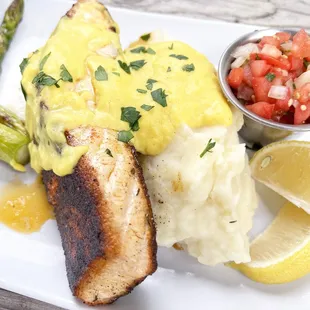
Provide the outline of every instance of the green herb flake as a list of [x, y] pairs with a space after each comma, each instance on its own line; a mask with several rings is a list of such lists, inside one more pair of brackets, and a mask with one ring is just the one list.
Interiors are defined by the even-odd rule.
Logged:
[[105, 151], [105, 153], [111, 157], [113, 157], [111, 150], [107, 148]]
[[141, 47], [138, 47], [129, 51], [132, 53], [138, 53], [136, 54], [141, 53], [146, 53], [146, 50], [144, 46], [139, 46]]
[[260, 56], [257, 54], [256, 53], [255, 59], [257, 60], [261, 60]]
[[168, 49], [172, 50], [174, 45], [174, 43], [172, 43], [171, 46], [168, 47]]
[[152, 90], [153, 86], [153, 84], [157, 82], [157, 80], [152, 79], [148, 79], [146, 84], [146, 88], [149, 90]]
[[127, 143], [134, 137], [131, 131], [123, 131], [125, 130], [121, 131], [118, 134], [118, 141], [120, 141], [126, 143]]
[[295, 83], [293, 83], [293, 89], [295, 90], [297, 88]]
[[171, 72], [171, 68], [170, 65], [167, 69], [167, 72]]
[[190, 72], [195, 70], [195, 68], [194, 64], [187, 64], [183, 66], [182, 69], [183, 71]]
[[150, 54], [155, 55], [156, 53], [152, 48], [148, 48], [146, 51], [146, 53]]
[[29, 59], [28, 58], [24, 58], [20, 65], [19, 65], [21, 73], [23, 74], [24, 71], [29, 62]]
[[138, 120], [139, 120], [141, 116], [139, 111], [137, 111], [135, 107], [122, 107], [121, 110], [121, 120], [125, 122], [128, 122], [131, 130], [136, 131], [140, 130], [139, 129], [139, 125]]
[[158, 89], [151, 92], [152, 99], [163, 107], [166, 107], [167, 105], [166, 99], [167, 95], [165, 94], [165, 90], [164, 90], [161, 88]]
[[149, 111], [155, 107], [153, 106], [144, 104], [140, 106], [142, 107], [141, 108], [146, 111]]
[[200, 159], [201, 158], [208, 152], [212, 153], [211, 149], [212, 150], [215, 147], [216, 143], [217, 142], [212, 142], [212, 140], [211, 138], [208, 142], [207, 146], [206, 147], [200, 155]]
[[181, 60], [186, 60], [189, 58], [186, 56], [182, 55], [170, 54], [169, 57], [171, 57]]
[[131, 62], [130, 63], [130, 68], [131, 68], [136, 71], [140, 69], [146, 64], [145, 60], [139, 60]]
[[230, 221], [229, 223], [236, 223], [238, 221], [236, 220], [232, 220], [234, 221]]
[[118, 72], [113, 72], [111, 73], [117, 76], [120, 76], [120, 73]]
[[127, 65], [128, 64], [119, 60], [118, 61], [119, 65], [127, 74], [131, 74], [130, 69], [131, 68]]
[[310, 61], [308, 61], [305, 59], [303, 59], [303, 63], [306, 69], [308, 66], [309, 64], [310, 66]]
[[140, 37], [143, 41], [148, 41], [150, 38], [151, 37], [151, 33], [148, 33], [143, 35]]
[[276, 74], [271, 73], [267, 73], [269, 74], [265, 75], [265, 78], [270, 82], [272, 82], [276, 76], [274, 75]]
[[58, 89], [60, 87], [58, 84], [59, 80], [57, 80], [41, 71], [37, 76], [35, 76], [32, 82], [34, 84], [38, 87], [39, 86], [51, 86], [55, 85]]
[[142, 94], [143, 94], [147, 93], [147, 91], [143, 89], [136, 89], [136, 91]]
[[39, 70], [42, 71], [46, 62], [50, 56], [51, 55], [51, 51], [49, 54], [45, 55], [43, 59], [41, 61], [39, 65]]
[[104, 81], [108, 80], [108, 75], [105, 69], [100, 65], [95, 72], [95, 77], [97, 81]]
[[73, 79], [71, 75], [63, 63], [60, 68], [61, 70], [61, 71], [60, 75], [62, 80], [68, 82], [73, 82]]

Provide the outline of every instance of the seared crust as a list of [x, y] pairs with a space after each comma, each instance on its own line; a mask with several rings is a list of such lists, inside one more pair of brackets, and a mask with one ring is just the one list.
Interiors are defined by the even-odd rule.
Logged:
[[[70, 287], [74, 295], [91, 305], [111, 303], [121, 296], [126, 295], [147, 276], [153, 273], [157, 269], [156, 256], [157, 249], [154, 222], [151, 207], [141, 168], [137, 160], [134, 149], [127, 144], [117, 141], [115, 132], [107, 129], [85, 127], [76, 129], [66, 135], [70, 146], [90, 145], [89, 150], [79, 161], [72, 174], [61, 178], [50, 171], [43, 171], [43, 181], [47, 191], [49, 202], [54, 206], [56, 218], [61, 237], [66, 259], [67, 273]], [[113, 157], [109, 156], [106, 152], [107, 147], [111, 152]]]

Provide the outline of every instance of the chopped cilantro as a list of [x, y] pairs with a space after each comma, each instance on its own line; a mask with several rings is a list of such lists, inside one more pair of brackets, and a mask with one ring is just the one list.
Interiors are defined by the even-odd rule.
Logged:
[[257, 60], [261, 60], [260, 56], [257, 54], [256, 53], [255, 59]]
[[150, 38], [151, 37], [151, 33], [148, 33], [143, 35], [140, 37], [143, 41], [148, 41]]
[[113, 157], [112, 152], [111, 153], [110, 149], [107, 148], [105, 151], [105, 153], [111, 157]]
[[194, 64], [186, 64], [188, 65], [184, 65], [182, 68], [183, 71], [190, 72], [195, 70], [195, 68]]
[[136, 89], [136, 91], [143, 94], [147, 93], [147, 91], [143, 89]]
[[29, 59], [28, 58], [24, 58], [20, 65], [19, 65], [21, 73], [23, 74], [24, 71], [29, 62]]
[[150, 54], [154, 54], [153, 55], [157, 53], [151, 48], [148, 48], [146, 51], [146, 53]]
[[154, 108], [154, 106], [150, 106], [150, 105], [143, 104], [142, 106], [141, 104], [141, 108], [146, 111], [149, 111]]
[[131, 68], [127, 65], [128, 64], [119, 60], [118, 61], [119, 65], [127, 74], [131, 74], [130, 69]]
[[167, 72], [171, 72], [171, 67], [169, 66], [167, 70]]
[[126, 143], [127, 143], [134, 137], [131, 131], [123, 131], [125, 130], [121, 131], [118, 134], [118, 141], [120, 141]]
[[63, 81], [73, 82], [73, 79], [71, 75], [63, 63], [60, 68], [61, 70], [61, 71], [60, 75]]
[[212, 140], [211, 138], [208, 142], [207, 146], [206, 147], [200, 155], [200, 159], [201, 158], [208, 152], [212, 153], [211, 149], [212, 150], [215, 147], [216, 143], [217, 142], [212, 142]]
[[108, 80], [108, 75], [105, 69], [100, 65], [95, 72], [95, 77], [97, 81], [104, 81]]
[[58, 81], [60, 80], [57, 80], [41, 71], [42, 72], [39, 72], [37, 76], [35, 76], [32, 82], [34, 84], [38, 87], [39, 86], [51, 86], [55, 85], [58, 89], [60, 86], [58, 85]]
[[136, 131], [140, 130], [139, 129], [139, 125], [138, 120], [139, 120], [141, 116], [139, 111], [137, 111], [135, 107], [122, 107], [121, 110], [121, 120], [125, 122], [128, 122], [131, 130]]
[[49, 54], [45, 55], [43, 59], [41, 61], [39, 65], [39, 70], [42, 71], [46, 62], [50, 56], [51, 55], [51, 51]]
[[118, 72], [113, 72], [111, 73], [117, 76], [120, 76], [120, 73]]
[[186, 60], [189, 58], [187, 56], [181, 55], [172, 54], [168, 56], [170, 57], [177, 58], [177, 59], [182, 60]]
[[145, 53], [146, 53], [146, 50], [144, 46], [139, 46], [141, 47], [138, 47], [129, 51], [132, 53], [142, 53], [140, 52]]
[[310, 61], [308, 61], [305, 59], [304, 58], [303, 63], [306, 69], [308, 66], [309, 64], [310, 66]]
[[146, 87], [148, 90], [152, 90], [153, 86], [153, 84], [157, 82], [156, 80], [152, 79], [148, 79], [147, 82]]
[[164, 90], [161, 88], [158, 89], [151, 92], [152, 99], [163, 107], [166, 107], [167, 105], [166, 99], [167, 95], [165, 94], [165, 90]]
[[171, 46], [168, 47], [168, 49], [172, 50], [174, 45], [172, 42]]
[[265, 78], [270, 82], [272, 82], [274, 80], [275, 76], [275, 74], [271, 73], [267, 73], [269, 74], [265, 75]]
[[236, 220], [232, 220], [234, 221], [230, 221], [229, 223], [236, 223], [238, 221]]
[[139, 60], [131, 62], [130, 61], [130, 66], [129, 64], [130, 68], [131, 68], [136, 71], [140, 69], [146, 64], [145, 60]]

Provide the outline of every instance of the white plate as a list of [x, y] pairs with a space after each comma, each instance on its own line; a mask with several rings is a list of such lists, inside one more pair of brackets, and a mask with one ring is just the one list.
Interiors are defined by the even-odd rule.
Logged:
[[[223, 266], [209, 267], [198, 264], [196, 260], [181, 252], [161, 248], [158, 255], [159, 265], [158, 271], [145, 281], [128, 296], [120, 299], [112, 306], [103, 307], [104, 309], [125, 310], [216, 309], [291, 309], [309, 309], [310, 301], [310, 276], [286, 285], [270, 286], [254, 283], [235, 271]], [[55, 221], [48, 221], [40, 232], [29, 235], [18, 234], [0, 224], [0, 287], [69, 309], [89, 309], [72, 297], [67, 281], [63, 253]], [[142, 33], [156, 29], [163, 29], [176, 39], [186, 42], [204, 54], [216, 65], [223, 50], [234, 39], [259, 27], [212, 21], [153, 14], [147, 14], [120, 9], [110, 8], [113, 18], [120, 24], [122, 42], [125, 46]], [[62, 15], [69, 9], [73, 2], [66, 0], [26, 0], [24, 19], [4, 62], [0, 82], [0, 103], [8, 106], [22, 116], [24, 112], [24, 103], [19, 84], [21, 78], [18, 65], [23, 57], [44, 43]], [[255, 218], [254, 234], [263, 229], [283, 202], [276, 195], [261, 187], [257, 188], [261, 198], [261, 204]], [[0, 187], [17, 175], [4, 165], [0, 165]], [[0, 0], [0, 18], [11, 0]], [[28, 173], [18, 176], [29, 182], [34, 178], [34, 174]], [[274, 206], [270, 211], [264, 204]]]

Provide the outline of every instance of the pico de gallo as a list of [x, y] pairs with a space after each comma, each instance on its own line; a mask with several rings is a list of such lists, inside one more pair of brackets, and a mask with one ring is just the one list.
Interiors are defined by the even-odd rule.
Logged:
[[289, 33], [285, 32], [279, 32], [272, 36], [264, 36], [261, 40], [256, 43], [248, 43], [237, 48], [232, 55], [235, 59], [231, 65], [231, 69], [228, 75], [227, 80], [235, 95], [240, 101], [244, 103], [246, 108], [256, 114], [266, 119], [270, 119], [280, 123], [301, 125], [299, 124], [310, 123], [310, 37], [303, 28], [298, 33], [293, 36]]

